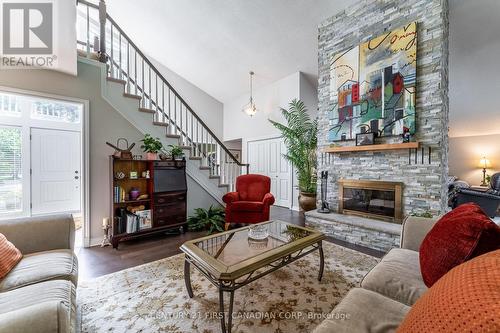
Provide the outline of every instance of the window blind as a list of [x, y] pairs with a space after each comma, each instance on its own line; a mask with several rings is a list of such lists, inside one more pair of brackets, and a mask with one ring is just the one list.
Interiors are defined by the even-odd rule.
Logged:
[[13, 127], [0, 127], [0, 215], [10, 213], [14, 213], [22, 211], [22, 142], [21, 129]]

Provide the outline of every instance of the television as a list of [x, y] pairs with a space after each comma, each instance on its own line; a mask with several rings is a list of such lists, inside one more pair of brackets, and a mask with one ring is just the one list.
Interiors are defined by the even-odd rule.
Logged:
[[186, 177], [184, 168], [175, 168], [155, 167], [154, 172], [154, 192], [157, 193], [166, 192], [187, 191]]

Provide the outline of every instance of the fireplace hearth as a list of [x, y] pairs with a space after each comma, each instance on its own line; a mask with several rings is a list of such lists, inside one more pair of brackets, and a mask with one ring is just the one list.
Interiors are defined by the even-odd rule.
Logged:
[[402, 193], [403, 183], [399, 182], [376, 181], [362, 180], [339, 180], [339, 194], [340, 200], [339, 213], [350, 214], [374, 218], [396, 223], [402, 223]]

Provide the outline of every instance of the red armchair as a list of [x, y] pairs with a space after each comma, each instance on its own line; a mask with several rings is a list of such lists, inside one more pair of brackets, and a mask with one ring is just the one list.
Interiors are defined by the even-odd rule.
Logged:
[[226, 227], [231, 223], [255, 223], [268, 221], [270, 213], [270, 206], [274, 204], [275, 200], [274, 196], [270, 192], [271, 181], [269, 177], [256, 174], [249, 174], [237, 177], [236, 182], [236, 192], [229, 192], [223, 196], [223, 200], [226, 204], [225, 215]]

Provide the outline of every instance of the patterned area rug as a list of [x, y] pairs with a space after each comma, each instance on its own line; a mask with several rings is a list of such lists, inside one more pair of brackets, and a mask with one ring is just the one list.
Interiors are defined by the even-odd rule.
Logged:
[[[212, 333], [220, 332], [220, 321], [218, 317], [218, 290], [193, 267], [191, 277], [195, 297], [189, 300], [183, 278], [183, 254], [171, 257], [90, 280], [81, 282], [78, 288], [78, 302], [79, 320], [82, 332], [156, 332], [183, 333], [187, 332]], [[243, 333], [252, 332], [266, 333], [301, 332], [311, 332], [338, 303], [349, 290], [358, 285], [362, 278], [379, 260], [371, 256], [326, 242], [324, 242], [325, 262], [325, 270], [322, 282], [317, 281], [319, 262], [319, 255], [315, 252], [268, 275], [236, 291], [233, 318], [233, 332]]]

